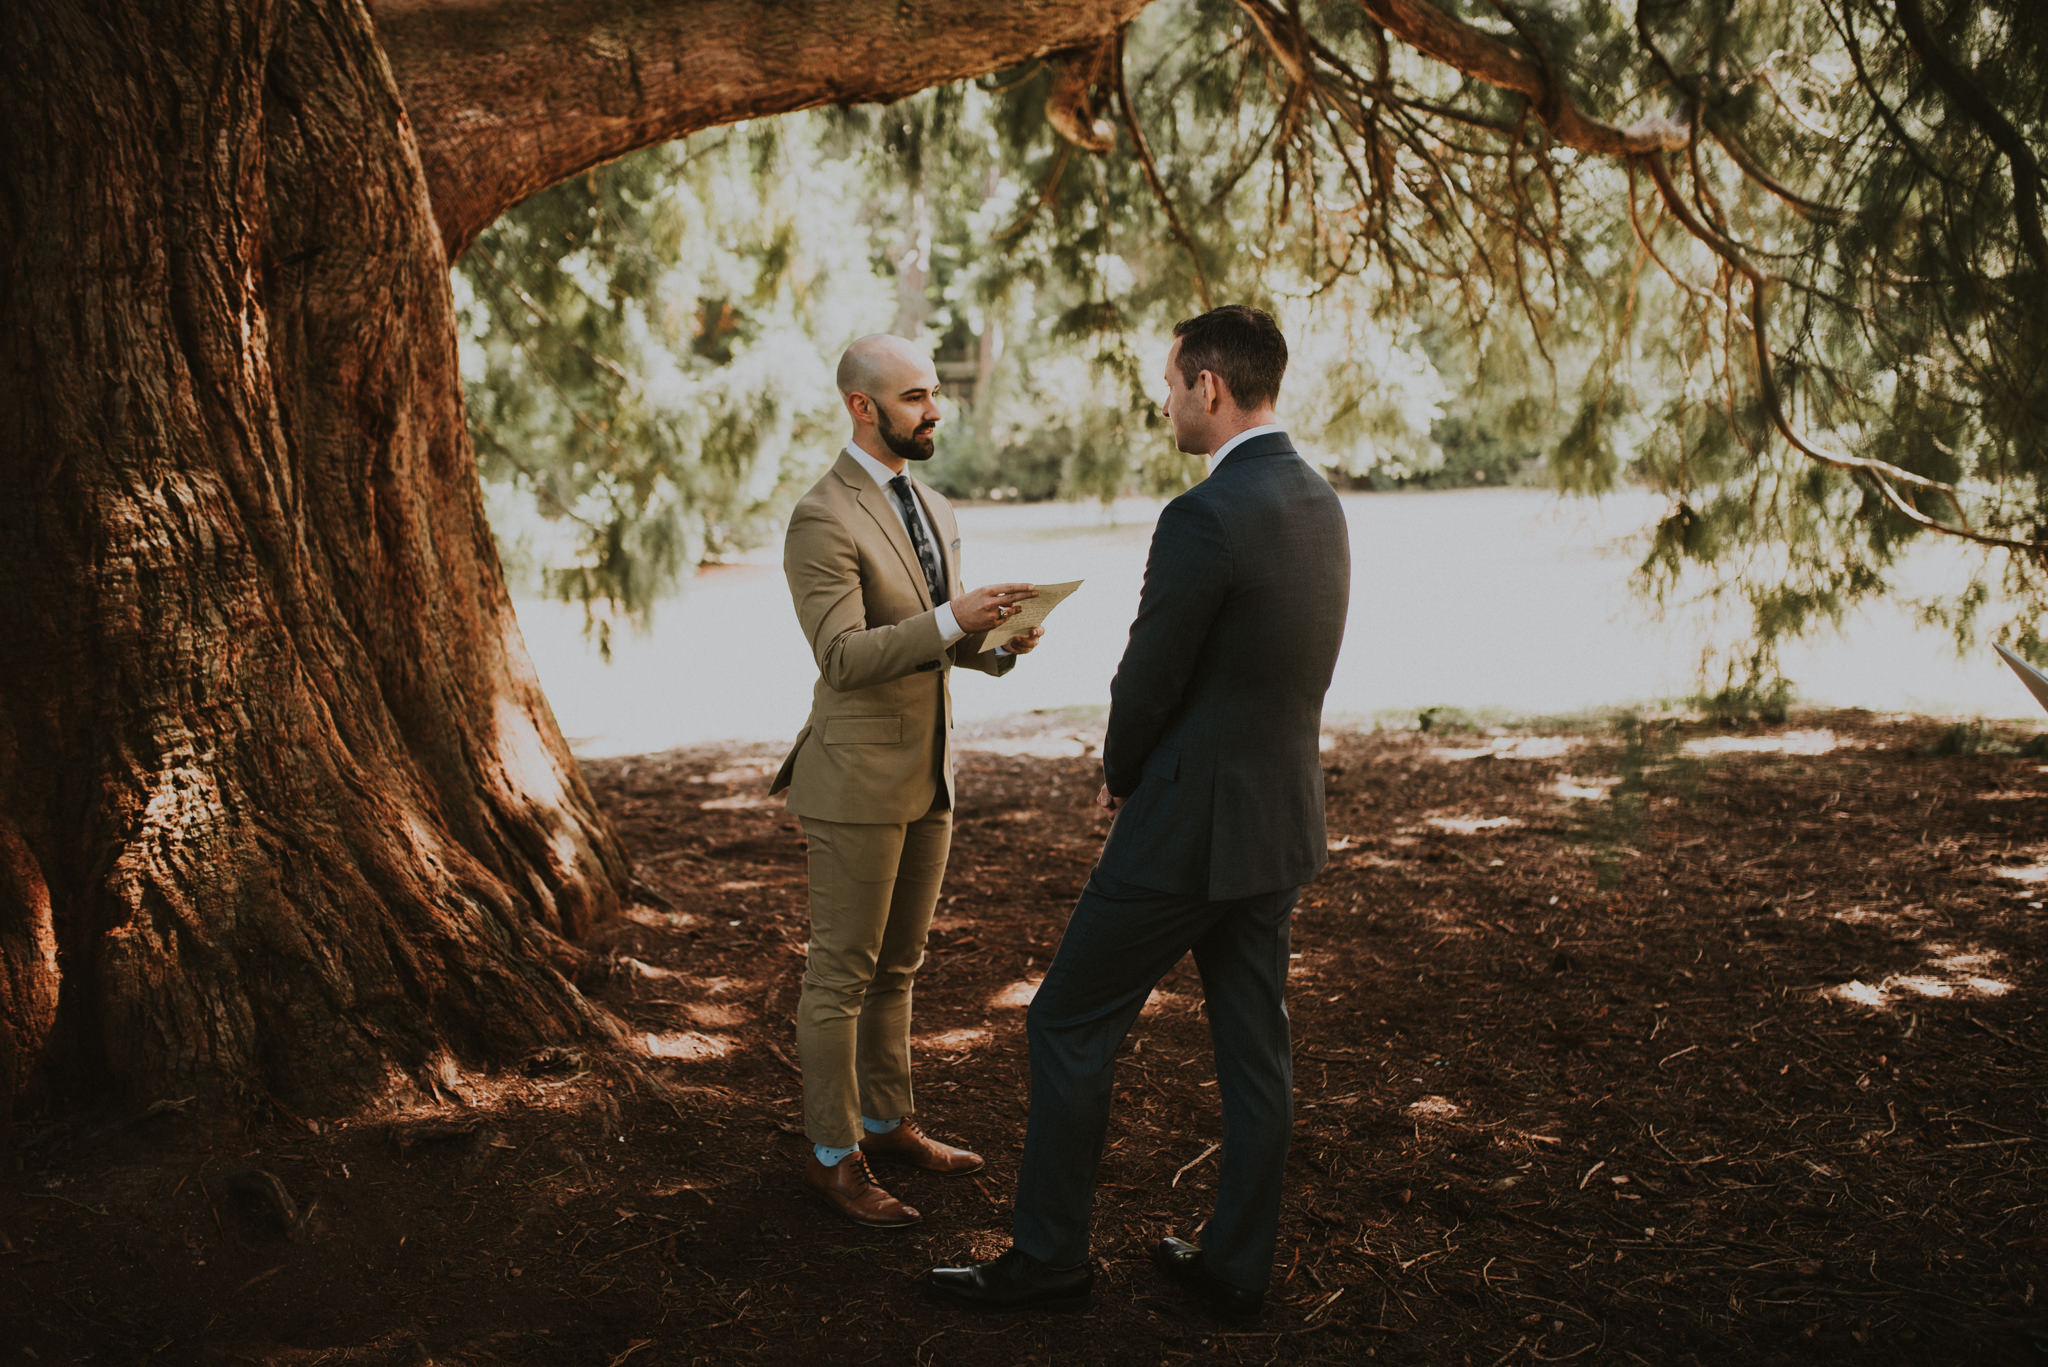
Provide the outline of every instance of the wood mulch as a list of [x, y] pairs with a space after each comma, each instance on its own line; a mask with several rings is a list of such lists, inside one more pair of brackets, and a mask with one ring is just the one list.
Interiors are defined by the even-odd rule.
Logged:
[[834, 1218], [802, 1191], [791, 1025], [804, 935], [802, 848], [788, 816], [761, 798], [771, 754], [710, 748], [589, 765], [592, 780], [656, 894], [598, 936], [585, 984], [631, 1031], [628, 1056], [553, 1050], [495, 1072], [452, 1077], [446, 1102], [326, 1123], [279, 1116], [253, 1129], [211, 1130], [178, 1111], [16, 1128], [0, 1178], [0, 1358], [35, 1362], [356, 1364], [1273, 1363], [2048, 1362], [2048, 1099], [2041, 963], [2048, 898], [2048, 768], [1994, 733], [1845, 712], [1735, 732], [1671, 720], [1512, 731], [1347, 733], [1328, 752], [1332, 862], [1298, 911], [1292, 984], [1299, 1103], [1273, 1308], [1254, 1326], [1217, 1325], [1190, 1311], [1143, 1258], [1160, 1233], [1195, 1233], [1214, 1189], [1217, 1105], [1197, 982], [1185, 965], [1168, 978], [1125, 1049], [1097, 1209], [1097, 1305], [1075, 1316], [986, 1318], [926, 1304], [916, 1283], [926, 1266], [1001, 1248], [1028, 1087], [1021, 1014], [1102, 837], [1094, 764], [1058, 725], [989, 738], [965, 759], [952, 867], [918, 992], [920, 1110], [932, 1129], [989, 1155], [982, 1176], [894, 1180], [927, 1219], [908, 1231], [868, 1232]]

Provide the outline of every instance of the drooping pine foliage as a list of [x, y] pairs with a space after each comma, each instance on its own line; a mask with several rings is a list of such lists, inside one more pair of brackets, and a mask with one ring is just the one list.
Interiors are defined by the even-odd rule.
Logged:
[[875, 274], [860, 238], [828, 211], [854, 203], [850, 169], [788, 139], [781, 124], [720, 132], [620, 160], [539, 195], [489, 228], [462, 259], [456, 280], [470, 421], [499, 539], [511, 568], [588, 610], [591, 627], [605, 645], [615, 618], [641, 618], [701, 562], [770, 537], [793, 487], [800, 487], [842, 433], [831, 375], [843, 340], [893, 308], [891, 284]]
[[[1098, 494], [1189, 479], [1151, 412], [1166, 326], [1210, 301], [1255, 300], [1281, 313], [1297, 353], [1286, 396], [1290, 422], [1337, 472], [1379, 479], [1512, 474], [1538, 453], [1559, 486], [1593, 493], [1631, 482], [1669, 495], [1640, 572], [1651, 593], [1708, 589], [1746, 602], [1753, 634], [1737, 673], [1768, 679], [1777, 642], [1903, 586], [1901, 557], [1934, 538], [1971, 549], [1973, 582], [1923, 609], [1959, 635], [2015, 623], [2022, 646], [2048, 659], [2030, 621], [2042, 603], [2048, 278], [2040, 163], [2048, 122], [2048, 8], [2019, 0], [1546, 0], [1160, 0], [1115, 42], [888, 107], [802, 115], [679, 235], [599, 203], [699, 194], [708, 165], [763, 136], [729, 131], [595, 173], [511, 215], [461, 267], [480, 303], [478, 403], [487, 455], [525, 462], [549, 499], [633, 510], [561, 586], [640, 602], [640, 562], [673, 565], [740, 535], [755, 512], [837, 444], [830, 383], [800, 399], [795, 382], [863, 330], [923, 330], [972, 397], [933, 472], [964, 493]], [[543, 337], [540, 315], [586, 315], [537, 287], [559, 276], [608, 317], [646, 313], [623, 243], [634, 229], [651, 259], [723, 262], [667, 341], [711, 400], [660, 427], [669, 444], [647, 454], [644, 385]], [[732, 370], [701, 344], [707, 300], [732, 304], [738, 359], [782, 316], [804, 341], [764, 407], [765, 371]], [[818, 279], [847, 307], [776, 314], [776, 273], [810, 269], [814, 249], [837, 264]], [[658, 495], [638, 493], [649, 467], [680, 461]], [[552, 382], [521, 371], [550, 346]], [[608, 232], [608, 257], [574, 233]]]

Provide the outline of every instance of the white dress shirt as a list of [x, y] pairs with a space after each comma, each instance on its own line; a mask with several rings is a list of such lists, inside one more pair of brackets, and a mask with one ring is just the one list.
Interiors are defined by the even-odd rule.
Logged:
[[[888, 467], [854, 443], [850, 441], [844, 449], [875, 482], [900, 520], [904, 517], [902, 506], [890, 491], [890, 481], [896, 476]], [[937, 605], [935, 616], [945, 646], [950, 646], [965, 636], [950, 602]], [[920, 498], [913, 488], [911, 502], [928, 542], [939, 556], [942, 574], [946, 563], [945, 548], [941, 543]], [[911, 530], [905, 519], [906, 534]]]
[[1230, 438], [1208, 457], [1205, 475], [1214, 473], [1217, 467], [1230, 452], [1243, 443], [1255, 437], [1285, 431], [1281, 425], [1268, 424], [1247, 429]]

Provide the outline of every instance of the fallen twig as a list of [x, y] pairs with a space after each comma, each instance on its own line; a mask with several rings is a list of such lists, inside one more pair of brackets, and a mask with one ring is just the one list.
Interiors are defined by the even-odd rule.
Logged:
[[1170, 1184], [1171, 1187], [1176, 1187], [1183, 1176], [1192, 1169], [1217, 1152], [1220, 1147], [1220, 1143], [1212, 1143], [1202, 1153], [1179, 1169], [1175, 1174]]

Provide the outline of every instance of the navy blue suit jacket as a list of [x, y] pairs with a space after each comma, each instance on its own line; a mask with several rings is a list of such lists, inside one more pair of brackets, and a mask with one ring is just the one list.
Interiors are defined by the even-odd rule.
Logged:
[[1104, 757], [1107, 786], [1122, 802], [1099, 864], [1102, 873], [1135, 886], [1220, 900], [1296, 887], [1308, 881], [1327, 861], [1320, 742], [1322, 706], [1341, 644], [1350, 584], [1348, 533], [1340, 502], [1326, 481], [1298, 455], [1284, 433], [1252, 437], [1231, 452], [1209, 477], [1165, 507], [1154, 531], [1138, 613], [1114, 681]]

